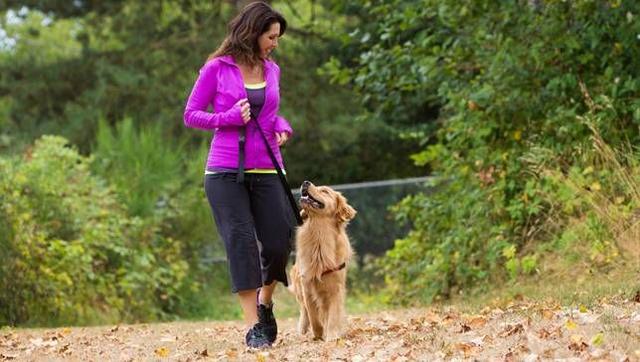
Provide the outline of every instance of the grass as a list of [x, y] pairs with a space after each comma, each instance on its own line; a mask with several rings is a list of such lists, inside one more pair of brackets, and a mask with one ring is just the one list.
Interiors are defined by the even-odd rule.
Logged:
[[514, 300], [523, 298], [536, 301], [552, 301], [567, 306], [577, 306], [582, 305], [590, 307], [599, 303], [604, 299], [623, 298], [631, 298], [640, 288], [640, 265], [636, 263], [620, 263], [608, 270], [595, 270], [585, 266], [575, 265], [571, 266], [564, 264], [565, 268], [558, 269], [554, 272], [545, 273], [543, 270], [539, 275], [524, 277], [512, 282], [506, 282], [501, 286], [493, 288], [485, 286], [472, 290], [467, 293], [457, 295], [441, 304], [450, 305], [466, 311], [475, 312], [487, 306], [501, 307], [508, 304]]

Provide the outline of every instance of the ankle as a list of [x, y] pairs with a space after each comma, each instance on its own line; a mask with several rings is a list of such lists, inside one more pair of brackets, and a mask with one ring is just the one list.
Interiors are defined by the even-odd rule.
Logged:
[[268, 298], [263, 297], [262, 293], [258, 292], [258, 297], [257, 299], [258, 305], [264, 305], [268, 307], [272, 307], [273, 303], [272, 299], [270, 298], [266, 299]]

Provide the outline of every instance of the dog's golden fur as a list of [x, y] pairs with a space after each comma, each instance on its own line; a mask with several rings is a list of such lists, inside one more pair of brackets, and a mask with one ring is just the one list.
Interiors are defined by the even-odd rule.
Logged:
[[[317, 186], [305, 181], [302, 187], [302, 196], [301, 201], [304, 223], [296, 232], [296, 260], [290, 274], [292, 282], [291, 286], [300, 307], [298, 330], [301, 334], [306, 334], [310, 325], [315, 339], [334, 340], [341, 336], [346, 320], [345, 306], [347, 269], [352, 251], [346, 231], [346, 224], [355, 216], [356, 212], [348, 203], [343, 195], [326, 186]], [[340, 268], [344, 262], [346, 267]]]

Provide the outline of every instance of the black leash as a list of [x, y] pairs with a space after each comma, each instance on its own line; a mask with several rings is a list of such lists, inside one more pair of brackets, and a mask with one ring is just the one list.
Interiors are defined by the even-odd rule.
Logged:
[[291, 188], [282, 170], [279, 165], [275, 156], [262, 129], [256, 119], [252, 118], [254, 120], [257, 127], [261, 135], [267, 149], [270, 158], [275, 168], [290, 204], [296, 219], [298, 226], [302, 225], [303, 221], [299, 210], [296, 202], [291, 191]]
[[245, 151], [244, 149], [246, 141], [246, 136], [245, 134], [246, 130], [244, 126], [239, 129], [239, 142], [238, 165], [238, 171], [236, 179], [236, 183], [244, 183], [244, 172], [245, 174], [244, 165]]

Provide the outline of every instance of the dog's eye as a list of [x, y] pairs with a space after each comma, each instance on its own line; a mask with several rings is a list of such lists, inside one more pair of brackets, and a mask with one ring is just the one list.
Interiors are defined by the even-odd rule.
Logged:
[[329, 194], [329, 191], [325, 189], [322, 189], [321, 192], [327, 194]]

